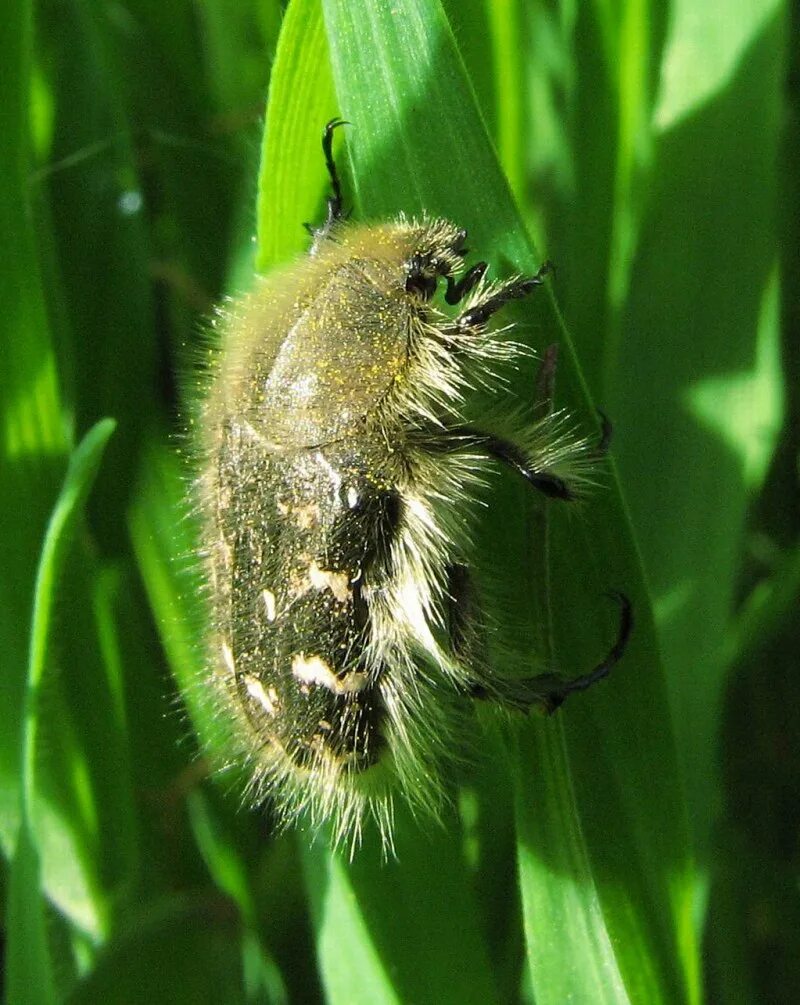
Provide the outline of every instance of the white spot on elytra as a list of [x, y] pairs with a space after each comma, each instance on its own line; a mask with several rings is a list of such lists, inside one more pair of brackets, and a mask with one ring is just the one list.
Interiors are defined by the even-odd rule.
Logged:
[[221, 652], [223, 660], [227, 668], [231, 673], [235, 673], [235, 663], [232, 651], [228, 643], [224, 641], [221, 646]]
[[359, 496], [357, 490], [352, 486], [347, 489], [347, 499], [349, 508], [354, 509], [357, 505], [359, 500]]
[[344, 603], [350, 598], [350, 584], [348, 574], [321, 569], [314, 560], [309, 567], [309, 579], [313, 587], [318, 590], [329, 589], [339, 603]]
[[302, 684], [307, 686], [314, 685], [326, 687], [334, 694], [356, 693], [364, 689], [367, 683], [367, 675], [356, 671], [351, 671], [340, 679], [335, 675], [328, 664], [320, 657], [315, 654], [307, 658], [303, 652], [294, 656], [292, 662], [292, 672], [295, 678]]
[[262, 592], [267, 618], [270, 622], [276, 620], [276, 596], [269, 590], [265, 589]]
[[268, 695], [260, 682], [257, 678], [248, 675], [244, 677], [244, 682], [249, 696], [259, 703], [268, 715], [274, 715], [276, 709], [277, 699], [277, 694], [272, 687]]
[[357, 693], [364, 689], [368, 683], [368, 679], [366, 674], [356, 671], [351, 671], [344, 676], [339, 682], [340, 693]]
[[303, 684], [324, 686], [333, 692], [338, 693], [340, 683], [327, 663], [318, 656], [307, 657], [302, 653], [294, 655], [292, 662], [292, 672], [295, 678]]

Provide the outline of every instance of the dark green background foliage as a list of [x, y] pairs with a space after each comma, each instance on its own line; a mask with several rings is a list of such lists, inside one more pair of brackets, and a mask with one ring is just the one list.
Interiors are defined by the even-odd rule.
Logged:
[[[0, 305], [0, 570], [0, 831], [5, 899], [5, 986], [8, 1002], [424, 1002], [795, 1002], [800, 994], [798, 584], [798, 121], [795, 13], [778, 0], [586, 0], [292, 0], [287, 9], [269, 0], [6, 1], [0, 21]], [[474, 723], [476, 758], [461, 771], [444, 827], [423, 827], [398, 813], [397, 860], [384, 864], [372, 833], [352, 863], [302, 834], [274, 835], [268, 813], [240, 809], [235, 768], [211, 777], [195, 738], [218, 742], [197, 686], [202, 613], [191, 565], [195, 534], [181, 502], [185, 473], [179, 432], [212, 305], [307, 246], [301, 222], [320, 218], [326, 183], [318, 142], [323, 122], [339, 113], [353, 124], [338, 141], [349, 200], [359, 220], [426, 211], [456, 219], [497, 275], [533, 271], [546, 256], [558, 265], [554, 280], [512, 315], [533, 347], [560, 344], [557, 402], [591, 430], [596, 401], [615, 419], [614, 469], [580, 508], [537, 504], [510, 479], [501, 483], [483, 520], [476, 561], [499, 569], [507, 592], [493, 612], [520, 659], [546, 659], [573, 673], [592, 665], [614, 628], [604, 591], [623, 587], [635, 602], [637, 633], [612, 679], [552, 718]], [[510, 400], [530, 397], [532, 374], [520, 373]]]

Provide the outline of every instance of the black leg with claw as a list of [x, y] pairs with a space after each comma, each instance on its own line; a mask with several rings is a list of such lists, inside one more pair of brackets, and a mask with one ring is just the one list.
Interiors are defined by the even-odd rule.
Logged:
[[335, 130], [341, 126], [351, 124], [345, 120], [334, 118], [327, 123], [323, 132], [322, 145], [326, 168], [331, 182], [332, 195], [328, 196], [326, 218], [323, 224], [317, 227], [305, 222], [304, 227], [316, 241], [327, 236], [335, 224], [346, 217], [343, 207], [343, 199], [340, 179], [332, 151], [333, 137]]
[[589, 672], [571, 680], [566, 680], [557, 674], [547, 674], [526, 678], [498, 681], [495, 677], [491, 681], [476, 683], [470, 693], [473, 698], [497, 701], [511, 708], [526, 712], [533, 706], [538, 706], [551, 715], [573, 694], [585, 691], [608, 676], [613, 668], [621, 659], [627, 647], [633, 628], [633, 615], [631, 601], [619, 591], [609, 595], [620, 604], [620, 617], [616, 640], [602, 661]]
[[332, 152], [333, 136], [335, 130], [341, 126], [350, 124], [345, 120], [334, 118], [328, 122], [324, 130], [322, 143], [326, 166], [330, 179], [333, 195], [327, 200], [328, 210], [326, 223], [328, 227], [334, 222], [343, 217], [343, 202], [340, 178]]
[[534, 276], [514, 280], [504, 285], [491, 297], [460, 315], [456, 320], [456, 324], [460, 329], [484, 325], [491, 316], [512, 300], [524, 298], [535, 288], [543, 284], [544, 277], [554, 269], [550, 262], [545, 262]]

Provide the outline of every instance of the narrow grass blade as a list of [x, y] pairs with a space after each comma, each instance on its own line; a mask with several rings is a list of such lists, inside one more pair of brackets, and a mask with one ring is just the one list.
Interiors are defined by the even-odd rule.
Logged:
[[47, 320], [30, 197], [29, 117], [32, 71], [32, 4], [26, 0], [11, 0], [0, 19], [0, 50], [3, 54], [3, 71], [0, 75], [0, 109], [3, 139], [0, 145], [0, 233], [8, 250], [0, 264], [0, 301], [5, 305], [0, 334], [0, 505], [3, 529], [0, 543], [0, 643], [2, 647], [7, 714], [0, 718], [0, 841], [8, 852], [14, 845], [18, 820], [19, 739], [25, 682], [26, 644], [37, 561], [44, 530], [61, 479], [69, 435], [63, 414], [53, 346]]
[[395, 1005], [410, 1001], [487, 1005], [498, 1000], [466, 864], [459, 848], [457, 819], [449, 820], [449, 832], [425, 833], [403, 809], [397, 813], [396, 860], [386, 861], [377, 842], [365, 842], [351, 861], [316, 842], [306, 854], [306, 880], [316, 931], [321, 974], [329, 1002]]
[[153, 611], [157, 620], [170, 666], [180, 687], [194, 724], [202, 732], [207, 717], [197, 694], [197, 680], [203, 657], [202, 645], [204, 609], [197, 596], [195, 571], [192, 565], [192, 556], [196, 554], [196, 528], [186, 512], [185, 494], [188, 486], [188, 476], [179, 459], [166, 446], [154, 444], [146, 455], [129, 520], [133, 547]]
[[[133, 923], [103, 952], [94, 968], [80, 983], [69, 998], [71, 1005], [150, 1005], [154, 1002], [169, 1002], [175, 1005], [195, 1005], [199, 1002], [213, 1002], [217, 1005], [244, 1005], [247, 1000], [243, 984], [238, 916], [232, 904], [216, 893], [174, 895], [150, 902]], [[270, 998], [261, 998], [265, 1005], [273, 1005]]]
[[270, 84], [258, 195], [258, 238], [257, 267], [261, 272], [286, 261], [307, 247], [308, 238], [301, 224], [317, 221], [321, 204], [320, 138], [323, 125], [335, 116], [337, 111], [323, 18], [318, 0], [302, 0], [290, 4], [282, 24]]
[[23, 817], [18, 831], [15, 851], [11, 864], [8, 900], [5, 915], [7, 938], [4, 983], [7, 1001], [27, 1005], [54, 1005], [57, 1000], [53, 971], [48, 944], [44, 901], [41, 895], [41, 874], [38, 850], [27, 818]]
[[47, 663], [51, 624], [55, 599], [55, 589], [74, 535], [76, 525], [97, 473], [105, 446], [115, 427], [115, 421], [105, 418], [95, 425], [86, 435], [71, 457], [64, 484], [49, 521], [38, 568], [31, 628], [26, 700], [23, 762], [24, 770], [23, 801], [29, 812], [33, 807], [35, 792], [35, 754], [38, 729], [38, 701]]
[[39, 31], [59, 35], [59, 58], [52, 61], [54, 134], [45, 164], [36, 172], [34, 192], [48, 200], [57, 278], [50, 285], [50, 308], [62, 331], [60, 361], [67, 360], [74, 376], [73, 399], [77, 429], [84, 430], [102, 415], [115, 415], [119, 429], [104, 461], [104, 473], [90, 504], [93, 531], [104, 555], [120, 554], [125, 540], [121, 525], [131, 488], [130, 465], [139, 450], [143, 428], [139, 418], [150, 403], [155, 376], [156, 346], [150, 271], [152, 255], [145, 230], [146, 195], [136, 160], [135, 142], [127, 115], [113, 40], [106, 16], [88, 0], [80, 0], [68, 5], [43, 5]]
[[255, 1003], [266, 998], [277, 1005], [284, 1005], [289, 1000], [280, 972], [272, 956], [267, 954], [259, 936], [259, 920], [250, 873], [232, 834], [226, 832], [211, 803], [201, 792], [192, 792], [188, 800], [188, 808], [193, 833], [205, 862], [218, 888], [228, 894], [238, 906], [245, 929], [243, 933], [243, 960], [245, 971], [245, 981], [249, 996]]
[[37, 791], [36, 757], [42, 687], [49, 660], [52, 615], [57, 587], [76, 528], [99, 467], [104, 448], [114, 428], [113, 420], [104, 420], [91, 429], [72, 456], [62, 489], [51, 516], [43, 546], [38, 570], [31, 627], [23, 740], [22, 771], [20, 782], [21, 822], [11, 879], [11, 898], [8, 915], [7, 985], [10, 1000], [24, 1002], [48, 1002], [56, 1000], [44, 926], [44, 903], [41, 895], [38, 841], [35, 829], [35, 806]]

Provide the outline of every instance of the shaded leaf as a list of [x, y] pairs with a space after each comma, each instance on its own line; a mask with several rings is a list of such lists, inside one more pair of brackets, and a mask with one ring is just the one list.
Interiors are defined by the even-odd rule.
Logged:
[[52, 614], [56, 590], [79, 519], [98, 470], [104, 448], [114, 428], [113, 420], [103, 420], [90, 431], [72, 455], [63, 486], [49, 521], [38, 568], [31, 629], [23, 737], [22, 773], [20, 780], [21, 821], [12, 871], [7, 970], [7, 982], [10, 1000], [24, 1002], [47, 1002], [56, 1000], [44, 927], [44, 907], [41, 895], [38, 840], [36, 833], [35, 803], [37, 794], [36, 757], [42, 687], [48, 663]]

